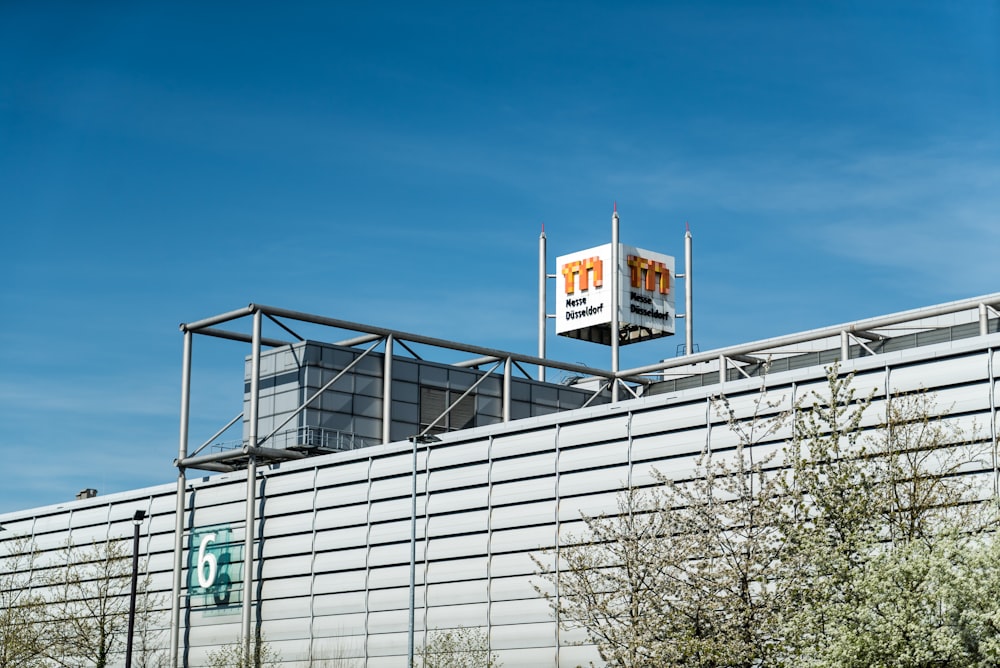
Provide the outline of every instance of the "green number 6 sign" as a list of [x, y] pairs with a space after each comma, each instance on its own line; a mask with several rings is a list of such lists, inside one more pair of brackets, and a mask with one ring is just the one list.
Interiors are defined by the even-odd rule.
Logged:
[[207, 606], [211, 608], [224, 609], [239, 602], [240, 593], [236, 585], [241, 582], [242, 544], [233, 541], [232, 533], [228, 525], [217, 525], [193, 530], [190, 537], [189, 548], [189, 592], [193, 606]]

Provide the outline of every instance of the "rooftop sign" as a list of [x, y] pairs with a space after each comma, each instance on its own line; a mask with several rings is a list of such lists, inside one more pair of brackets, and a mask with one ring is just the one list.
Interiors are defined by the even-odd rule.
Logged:
[[614, 300], [612, 292], [612, 274], [615, 270], [612, 258], [612, 243], [597, 247], [558, 257], [556, 331], [560, 335], [610, 345], [613, 308], [619, 308], [619, 343], [623, 345], [671, 335], [675, 333], [674, 257], [619, 243], [617, 275], [618, 299]]

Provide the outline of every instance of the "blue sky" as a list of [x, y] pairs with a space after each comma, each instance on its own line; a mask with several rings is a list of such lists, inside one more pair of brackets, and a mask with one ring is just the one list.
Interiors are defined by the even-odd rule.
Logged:
[[[618, 201], [623, 242], [681, 257], [685, 221], [693, 229], [697, 272], [695, 338], [703, 350], [1000, 290], [1000, 2], [890, 2], [493, 3], [102, 3], [7, 2], [0, 4], [0, 281], [0, 448], [4, 469], [0, 513], [70, 500], [85, 486], [109, 493], [173, 480], [177, 443], [182, 338], [176, 325], [257, 302], [533, 354], [536, 348], [537, 236], [545, 223], [551, 257], [608, 242], [612, 205]], [[204, 440], [240, 410], [243, 347], [215, 342], [196, 348], [192, 442]], [[553, 337], [550, 356], [607, 368], [607, 349]], [[623, 368], [673, 356], [680, 337], [623, 349]]]

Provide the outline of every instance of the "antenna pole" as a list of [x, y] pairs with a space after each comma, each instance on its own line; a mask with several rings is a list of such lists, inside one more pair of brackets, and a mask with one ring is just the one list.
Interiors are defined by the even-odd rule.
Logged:
[[[546, 358], [546, 290], [547, 274], [546, 249], [547, 241], [543, 223], [539, 239], [539, 293], [538, 316], [538, 356], [541, 360]], [[539, 363], [538, 370], [538, 380], [544, 382], [546, 374], [546, 367]]]
[[693, 347], [694, 343], [693, 334], [693, 279], [692, 256], [692, 236], [689, 225], [686, 225], [685, 242], [685, 319], [686, 351], [687, 355], [693, 354]]
[[[619, 370], [619, 333], [620, 329], [619, 312], [620, 251], [619, 246], [619, 217], [615, 203], [612, 219], [611, 278], [612, 317], [611, 328], [611, 342], [612, 370], [616, 375]], [[619, 384], [617, 374], [612, 382], [612, 403], [617, 403], [619, 398]]]

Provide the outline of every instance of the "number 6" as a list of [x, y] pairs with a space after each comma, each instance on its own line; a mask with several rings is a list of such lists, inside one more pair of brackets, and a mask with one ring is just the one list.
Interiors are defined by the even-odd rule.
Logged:
[[[197, 562], [197, 572], [199, 585], [203, 588], [210, 588], [214, 583], [217, 572], [217, 559], [216, 555], [206, 552], [208, 544], [216, 540], [216, 533], [208, 533], [202, 536], [199, 548]], [[203, 568], [206, 564], [208, 568], [207, 574], [203, 573]]]

